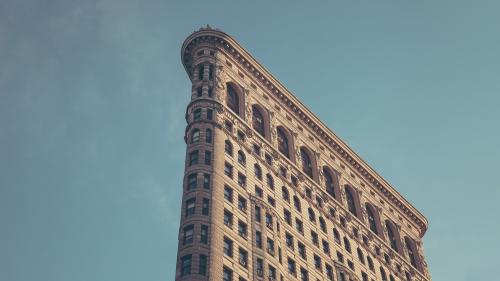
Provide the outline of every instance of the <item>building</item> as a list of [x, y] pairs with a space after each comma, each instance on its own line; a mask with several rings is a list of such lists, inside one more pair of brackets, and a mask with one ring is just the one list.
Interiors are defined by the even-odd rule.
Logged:
[[183, 64], [192, 83], [191, 99], [185, 115], [187, 123], [185, 138], [187, 145], [176, 280], [224, 281], [267, 280], [321, 280], [358, 281], [431, 280], [424, 257], [422, 239], [428, 226], [426, 218], [328, 128], [239, 44], [224, 32], [207, 27], [191, 34], [184, 42], [181, 53]]

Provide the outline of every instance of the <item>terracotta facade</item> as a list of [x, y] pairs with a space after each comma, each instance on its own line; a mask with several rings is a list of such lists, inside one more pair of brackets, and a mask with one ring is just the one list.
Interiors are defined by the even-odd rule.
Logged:
[[185, 139], [187, 145], [176, 276], [174, 280], [235, 280], [337, 280], [341, 281], [398, 280], [431, 280], [424, 256], [422, 240], [428, 225], [426, 218], [357, 155], [231, 37], [224, 32], [206, 27], [192, 34], [183, 43], [181, 54], [183, 64], [192, 82], [191, 102], [187, 106]]

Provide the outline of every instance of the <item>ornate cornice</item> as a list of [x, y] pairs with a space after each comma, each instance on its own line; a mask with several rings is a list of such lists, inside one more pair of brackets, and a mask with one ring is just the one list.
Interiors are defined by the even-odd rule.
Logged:
[[380, 192], [389, 201], [393, 204], [420, 227], [420, 237], [423, 237], [428, 227], [428, 220], [384, 179], [363, 160], [343, 141], [308, 109], [280, 82], [255, 59], [237, 42], [229, 35], [219, 30], [210, 28], [203, 28], [191, 34], [184, 42], [181, 51], [181, 57], [184, 67], [191, 78], [193, 57], [192, 51], [197, 43], [207, 43], [229, 55], [251, 74], [253, 79], [261, 85], [287, 108], [315, 133], [322, 142], [327, 145], [341, 157], [343, 161], [349, 164], [351, 168]]

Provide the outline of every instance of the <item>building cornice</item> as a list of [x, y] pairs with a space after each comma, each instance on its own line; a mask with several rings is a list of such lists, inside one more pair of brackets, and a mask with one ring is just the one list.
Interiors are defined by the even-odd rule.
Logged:
[[273, 94], [276, 99], [280, 101], [282, 105], [295, 114], [303, 123], [309, 127], [324, 144], [329, 146], [339, 156], [355, 171], [363, 178], [379, 191], [384, 197], [420, 227], [420, 237], [423, 237], [428, 227], [428, 223], [427, 219], [384, 179], [362, 159], [343, 141], [290, 92], [286, 89], [284, 85], [280, 82], [229, 35], [219, 30], [207, 27], [193, 33], [184, 42], [181, 51], [181, 59], [189, 77], [192, 77], [192, 66], [193, 56], [192, 52], [196, 44], [202, 42], [207, 42], [211, 44], [229, 55], [250, 73], [256, 81]]

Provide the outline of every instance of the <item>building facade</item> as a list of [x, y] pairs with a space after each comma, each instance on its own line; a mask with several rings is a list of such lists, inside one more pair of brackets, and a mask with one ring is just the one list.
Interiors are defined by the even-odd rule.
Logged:
[[187, 108], [185, 138], [187, 146], [176, 274], [175, 280], [214, 281], [284, 280], [393, 281], [418, 281], [431, 280], [423, 252], [422, 240], [428, 225], [426, 218], [357, 155], [229, 35], [221, 31], [207, 27], [191, 34], [184, 42], [181, 53], [182, 62], [192, 83], [191, 100]]

